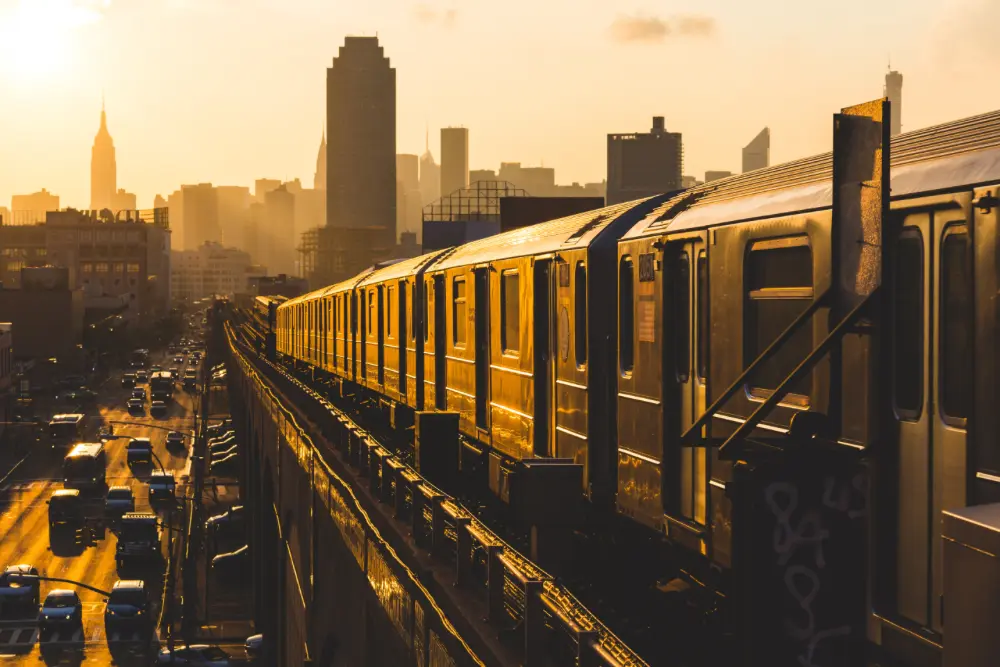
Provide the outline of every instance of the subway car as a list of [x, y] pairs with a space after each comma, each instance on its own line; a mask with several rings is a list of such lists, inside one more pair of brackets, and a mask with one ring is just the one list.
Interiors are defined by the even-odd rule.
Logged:
[[[386, 266], [277, 306], [277, 355], [414, 411], [455, 412], [462, 439], [489, 459], [488, 485], [500, 498], [509, 499], [508, 475], [535, 460], [563, 460], [579, 467], [579, 492], [593, 507], [664, 535], [713, 570], [725, 572], [734, 566], [734, 470], [751, 457], [721, 456], [720, 447], [835, 330], [830, 306], [820, 303], [833, 281], [833, 155], [826, 154], [731, 177], [676, 193], [608, 207], [520, 229]], [[996, 420], [999, 240], [997, 234], [1000, 176], [1000, 111], [900, 135], [891, 141], [891, 201], [884, 231], [886, 263], [879, 310], [840, 333], [836, 347], [799, 379], [751, 434], [759, 447], [777, 449], [798, 424], [812, 423], [834, 449], [857, 452], [873, 461], [871, 498], [872, 578], [868, 637], [878, 642], [940, 643], [943, 632], [941, 511], [1000, 500], [1000, 455]], [[750, 369], [754, 372], [723, 404], [708, 409]], [[681, 436], [702, 424], [696, 443]]]

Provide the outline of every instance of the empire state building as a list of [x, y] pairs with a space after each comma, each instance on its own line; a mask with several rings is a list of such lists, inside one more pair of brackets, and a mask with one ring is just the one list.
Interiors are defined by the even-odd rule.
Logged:
[[92, 150], [91, 175], [91, 202], [90, 209], [95, 210], [112, 209], [117, 188], [116, 179], [116, 163], [115, 150], [112, 138], [107, 128], [106, 114], [102, 103], [101, 121], [99, 130], [96, 136]]

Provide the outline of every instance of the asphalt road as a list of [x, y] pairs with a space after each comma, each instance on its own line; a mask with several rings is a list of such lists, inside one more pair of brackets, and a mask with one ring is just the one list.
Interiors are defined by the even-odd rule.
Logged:
[[[151, 617], [158, 619], [164, 572], [161, 565], [121, 574], [116, 570], [114, 526], [103, 518], [103, 498], [88, 513], [87, 528], [68, 535], [50, 534], [46, 502], [55, 490], [62, 488], [61, 473], [62, 453], [40, 449], [31, 451], [21, 464], [0, 487], [0, 566], [24, 563], [36, 566], [42, 576], [72, 579], [108, 592], [119, 578], [144, 578], [152, 597]], [[158, 637], [132, 632], [106, 632], [103, 616], [104, 602], [102, 594], [81, 587], [77, 589], [84, 605], [83, 630], [57, 630], [40, 639], [35, 618], [0, 618], [0, 662], [29, 665], [148, 665], [158, 649]], [[130, 390], [120, 387], [120, 374], [113, 374], [104, 386], [96, 388], [99, 393], [97, 403], [78, 411], [65, 404], [66, 412], [81, 411], [87, 415], [87, 434], [95, 440], [98, 427], [106, 421], [134, 423], [113, 425], [116, 438], [106, 442], [108, 485], [130, 485], [136, 498], [136, 510], [149, 510], [147, 485], [142, 481], [147, 473], [128, 469], [125, 448], [130, 437], [142, 436], [151, 438], [157, 459], [178, 481], [178, 495], [182, 495], [189, 464], [190, 440], [184, 449], [168, 451], [165, 440], [169, 429], [191, 433], [194, 427], [193, 412], [196, 396], [177, 388], [167, 418], [129, 415], [124, 408]], [[171, 512], [160, 510], [163, 521], [181, 527], [183, 519], [183, 506]], [[51, 589], [73, 587], [62, 583], [42, 582], [41, 599]], [[162, 362], [162, 357], [151, 361], [167, 368], [175, 364]], [[165, 544], [171, 531], [163, 530]], [[0, 474], [11, 466], [1, 465]]]

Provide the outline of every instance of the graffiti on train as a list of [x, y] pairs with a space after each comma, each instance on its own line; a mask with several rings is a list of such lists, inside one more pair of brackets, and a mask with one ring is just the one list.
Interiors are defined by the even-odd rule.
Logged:
[[793, 646], [797, 663], [803, 667], [832, 667], [843, 664], [843, 647], [837, 644], [836, 638], [848, 638], [858, 630], [850, 606], [850, 594], [840, 583], [854, 575], [851, 571], [857, 564], [851, 554], [863, 555], [863, 547], [858, 548], [859, 533], [857, 525], [868, 513], [867, 479], [862, 472], [849, 477], [826, 475], [821, 484], [803, 484], [784, 480], [771, 482], [765, 489], [765, 499], [774, 521], [772, 540], [773, 553], [785, 598], [778, 603], [784, 612], [782, 631]]

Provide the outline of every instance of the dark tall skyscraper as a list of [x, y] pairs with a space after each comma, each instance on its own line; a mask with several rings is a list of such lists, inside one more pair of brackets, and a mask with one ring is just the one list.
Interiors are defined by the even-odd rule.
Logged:
[[607, 154], [607, 204], [610, 205], [682, 189], [683, 150], [681, 133], [666, 132], [663, 117], [654, 117], [651, 133], [609, 134]]
[[441, 168], [440, 175], [441, 197], [447, 196], [456, 190], [469, 186], [469, 137], [467, 128], [455, 127], [441, 128]]
[[91, 176], [91, 210], [113, 209], [113, 201], [117, 191], [116, 172], [116, 153], [112, 138], [108, 130], [105, 110], [102, 102], [102, 107], [100, 127], [95, 139], [92, 149]]
[[903, 75], [895, 70], [890, 70], [885, 77], [884, 94], [889, 100], [891, 105], [890, 110], [891, 117], [890, 132], [891, 136], [895, 136], [901, 132], [901, 113], [902, 95]]
[[347, 37], [327, 74], [327, 225], [341, 228], [380, 227], [393, 231], [396, 224], [396, 150], [395, 146], [396, 110], [395, 72], [376, 37]]
[[742, 151], [742, 172], [744, 173], [768, 167], [770, 160], [770, 131], [768, 127], [764, 127], [755, 137]]

